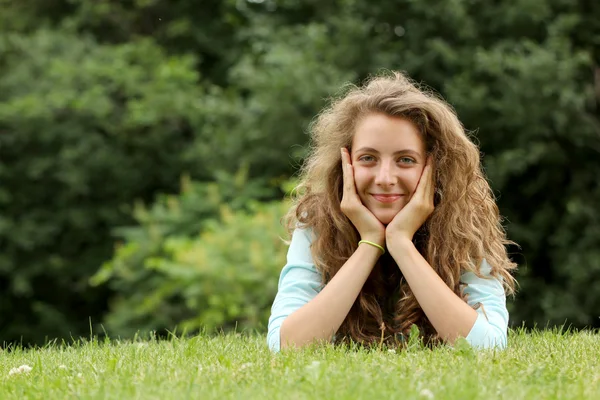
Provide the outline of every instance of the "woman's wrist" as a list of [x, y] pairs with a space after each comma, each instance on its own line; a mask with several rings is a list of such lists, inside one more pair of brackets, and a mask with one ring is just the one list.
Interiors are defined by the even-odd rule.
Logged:
[[385, 236], [381, 235], [382, 236], [374, 235], [361, 235], [361, 237], [359, 241], [371, 242], [376, 244], [384, 248], [386, 243]]
[[386, 232], [385, 238], [385, 242], [388, 243], [396, 243], [403, 244], [412, 243], [412, 238], [407, 235], [408, 234], [395, 232], [396, 233], [390, 233]]
[[377, 261], [384, 253], [381, 250], [381, 249], [375, 246], [369, 244], [364, 242], [360, 243], [359, 243], [357, 248], [355, 254], [358, 253], [365, 255], [366, 255], [370, 258], [372, 257], [373, 261]]
[[404, 252], [414, 246], [412, 240], [407, 237], [403, 236], [398, 236], [391, 238], [393, 237], [386, 238], [386, 242], [389, 253], [393, 256], [399, 252]]
[[363, 244], [371, 246], [377, 249], [382, 253], [380, 254], [385, 254], [385, 248], [382, 246], [374, 242], [366, 240], [361, 240], [358, 242], [358, 246], [359, 245]]

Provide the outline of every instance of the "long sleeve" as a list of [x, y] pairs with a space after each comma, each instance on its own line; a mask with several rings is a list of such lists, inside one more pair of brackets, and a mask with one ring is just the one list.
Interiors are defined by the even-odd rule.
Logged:
[[[280, 351], [280, 328], [285, 318], [317, 296], [322, 288], [321, 277], [314, 264], [310, 250], [311, 239], [309, 230], [295, 229], [287, 255], [287, 261], [281, 272], [278, 285], [278, 291], [272, 306], [268, 326], [267, 342], [270, 349], [276, 352]], [[463, 273], [460, 280], [467, 285], [465, 292], [468, 296], [467, 301], [470, 306], [480, 305], [476, 310], [478, 314], [477, 320], [466, 338], [471, 345], [478, 348], [505, 347], [507, 342], [508, 314], [504, 289], [501, 282], [496, 278], [490, 276], [491, 266], [484, 260], [481, 266], [481, 272], [485, 278], [480, 278], [472, 272]]]
[[268, 326], [267, 342], [270, 349], [276, 352], [280, 351], [280, 328], [285, 318], [317, 296], [321, 289], [321, 277], [314, 264], [310, 250], [311, 239], [309, 230], [301, 229], [296, 229], [293, 234], [287, 257], [287, 261], [281, 272], [278, 285], [278, 291], [272, 306]]
[[504, 289], [500, 280], [490, 276], [491, 266], [484, 260], [481, 266], [481, 272], [485, 278], [480, 278], [472, 272], [463, 273], [461, 281], [467, 285], [464, 292], [468, 295], [467, 301], [470, 306], [479, 306], [476, 310], [478, 314], [477, 320], [466, 338], [466, 339], [472, 346], [480, 348], [490, 348], [495, 347], [502, 348], [506, 347], [507, 341], [507, 332], [509, 315], [506, 306], [506, 298]]

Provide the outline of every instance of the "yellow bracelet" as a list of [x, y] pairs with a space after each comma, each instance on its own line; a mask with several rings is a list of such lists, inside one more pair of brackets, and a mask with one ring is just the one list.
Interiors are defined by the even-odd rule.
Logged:
[[361, 240], [357, 243], [360, 245], [361, 243], [365, 243], [373, 246], [376, 247], [382, 251], [382, 254], [385, 254], [385, 249], [380, 245], [370, 241], [365, 240]]

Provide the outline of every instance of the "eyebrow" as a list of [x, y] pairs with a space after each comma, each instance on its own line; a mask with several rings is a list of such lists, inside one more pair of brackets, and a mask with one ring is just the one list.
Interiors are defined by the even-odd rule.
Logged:
[[[406, 154], [410, 154], [419, 157], [423, 156], [418, 152], [411, 149], [405, 149], [394, 152], [393, 155]], [[356, 150], [355, 152], [369, 152], [379, 154], [379, 153], [376, 149], [368, 147], [363, 147], [361, 148]]]

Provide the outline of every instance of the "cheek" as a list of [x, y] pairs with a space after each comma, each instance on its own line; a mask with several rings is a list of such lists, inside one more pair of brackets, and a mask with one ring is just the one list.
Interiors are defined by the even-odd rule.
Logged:
[[416, 168], [411, 170], [409, 174], [408, 173], [405, 179], [406, 184], [410, 191], [411, 195], [413, 194], [416, 189], [422, 174], [423, 168]]
[[356, 189], [359, 194], [359, 195], [368, 187], [370, 180], [370, 176], [369, 171], [364, 168], [356, 168], [355, 166], [354, 171], [354, 178]]

